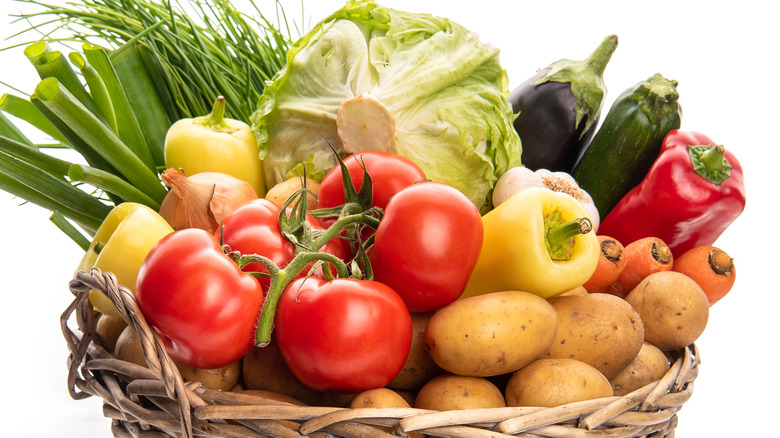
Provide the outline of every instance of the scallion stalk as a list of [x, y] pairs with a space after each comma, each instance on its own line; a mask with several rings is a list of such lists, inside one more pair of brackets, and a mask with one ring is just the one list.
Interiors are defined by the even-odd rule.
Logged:
[[16, 141], [24, 144], [30, 147], [35, 147], [34, 143], [18, 129], [19, 128], [0, 111], [0, 135], [12, 139]]
[[76, 222], [90, 232], [94, 233], [100, 225], [111, 208], [106, 204], [63, 179], [47, 173], [43, 173], [32, 165], [0, 151], [0, 172], [3, 176], [0, 180], [0, 188], [14, 195], [53, 211], [58, 211]]
[[114, 194], [126, 201], [140, 203], [146, 205], [155, 210], [159, 210], [160, 203], [151, 198], [126, 181], [111, 173], [103, 171], [99, 169], [79, 164], [72, 164], [68, 170], [67, 174], [71, 181], [87, 183], [93, 186]]
[[71, 52], [68, 56], [71, 61], [81, 72], [89, 89], [89, 92], [95, 103], [100, 113], [115, 133], [119, 133], [117, 118], [112, 101], [111, 97], [104, 81], [92, 65], [90, 65], [81, 53], [75, 52]]
[[55, 210], [49, 218], [52, 223], [56, 226], [84, 251], [88, 250], [92, 240], [85, 237], [66, 217]]
[[129, 182], [148, 196], [158, 202], [162, 202], [167, 192], [157, 175], [105, 124], [77, 100], [54, 78], [48, 78], [41, 81], [36, 88], [35, 95], [53, 115], [72, 128], [74, 133], [86, 144], [119, 172]]
[[24, 161], [40, 170], [56, 176], [63, 177], [68, 174], [71, 163], [42, 152], [38, 149], [4, 136], [0, 136], [0, 150], [9, 155]]
[[41, 79], [51, 78], [55, 78], [76, 98], [90, 111], [95, 114], [100, 114], [100, 111], [92, 98], [89, 94], [69, 62], [62, 52], [58, 51], [51, 51], [39, 56], [33, 64]]
[[130, 149], [137, 156], [152, 170], [156, 170], [155, 163], [138, 119], [136, 115], [146, 110], [138, 108], [134, 111], [125, 92], [125, 90], [105, 49], [91, 44], [85, 44], [83, 47], [84, 55], [92, 66], [96, 69], [107, 88], [112, 100], [113, 110], [117, 117], [118, 128], [117, 135]]
[[62, 134], [35, 106], [30, 100], [11, 94], [4, 94], [0, 99], [0, 110], [5, 112], [26, 122], [64, 145], [69, 145], [69, 141]]

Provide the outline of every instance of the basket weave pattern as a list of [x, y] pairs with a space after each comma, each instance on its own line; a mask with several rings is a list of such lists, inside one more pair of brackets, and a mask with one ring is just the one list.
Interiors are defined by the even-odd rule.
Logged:
[[[131, 293], [117, 282], [113, 274], [93, 269], [90, 273], [78, 271], [69, 284], [75, 299], [61, 316], [61, 327], [70, 351], [68, 366], [68, 387], [72, 398], [100, 397], [104, 401], [103, 414], [112, 420], [112, 431], [115, 437], [152, 438], [177, 437], [309, 437], [385, 438], [416, 432], [431, 436], [452, 437], [540, 437], [563, 438], [596, 437], [673, 437], [677, 421], [677, 413], [691, 396], [700, 361], [695, 344], [674, 353], [676, 360], [662, 379], [626, 395], [573, 403], [553, 408], [513, 407], [438, 412], [411, 408], [352, 409], [336, 407], [299, 406], [259, 396], [208, 389], [198, 382], [183, 381], [175, 365], [166, 352], [158, 335], [145, 321]], [[148, 368], [117, 359], [102, 347], [94, 330], [95, 317], [87, 296], [92, 289], [100, 290], [113, 301], [121, 315], [139, 336]], [[392, 427], [396, 435], [380, 430], [377, 425]], [[71, 328], [74, 318], [77, 328]]]

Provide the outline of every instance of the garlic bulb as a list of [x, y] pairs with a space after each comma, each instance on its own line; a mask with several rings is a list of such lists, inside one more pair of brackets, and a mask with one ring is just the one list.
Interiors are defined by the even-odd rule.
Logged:
[[572, 176], [565, 172], [552, 172], [546, 169], [539, 169], [535, 171], [525, 167], [515, 167], [507, 170], [496, 182], [492, 196], [493, 206], [496, 207], [514, 194], [531, 187], [542, 187], [558, 192], [566, 193], [572, 196], [580, 202], [588, 213], [593, 226], [593, 231], [597, 230], [600, 223], [600, 216], [591, 196], [580, 187]]

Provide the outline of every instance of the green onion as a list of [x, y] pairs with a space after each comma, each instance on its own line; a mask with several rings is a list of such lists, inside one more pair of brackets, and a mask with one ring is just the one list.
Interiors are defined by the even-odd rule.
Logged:
[[82, 250], [87, 251], [92, 241], [86, 237], [63, 215], [56, 211], [49, 217], [50, 221], [75, 242]]
[[107, 121], [112, 130], [117, 133], [119, 132], [116, 115], [112, 101], [105, 83], [98, 73], [87, 61], [81, 53], [75, 52], [71, 52], [68, 56], [72, 63], [79, 68], [89, 88], [89, 93], [95, 102], [100, 113]]
[[[157, 73], [175, 102], [178, 113], [175, 119], [207, 115], [213, 102], [219, 94], [226, 98], [230, 111], [227, 116], [249, 123], [251, 115], [255, 110], [266, 81], [271, 79], [286, 64], [286, 53], [291, 44], [288, 29], [286, 35], [264, 17], [255, 3], [250, 0], [259, 18], [253, 18], [237, 10], [229, 0], [213, 0], [205, 4], [196, 1], [190, 16], [182, 7], [174, 8], [170, 1], [161, 4], [152, 0], [82, 0], [64, 7], [34, 2], [46, 9], [41, 12], [21, 14], [20, 18], [33, 22], [32, 28], [48, 35], [45, 28], [48, 24], [71, 32], [70, 41], [104, 41], [110, 48], [118, 49], [144, 32], [148, 32], [135, 42], [148, 50], [149, 56], [143, 56], [147, 72], [153, 75]], [[55, 23], [34, 23], [47, 15], [52, 15], [60, 19]]]
[[[152, 170], [156, 169], [155, 163], [136, 115], [131, 106], [122, 84], [106, 52], [103, 48], [86, 43], [83, 47], [84, 54], [91, 64], [97, 71], [104, 82], [110, 94], [113, 111], [116, 115], [119, 129], [117, 133], [121, 140]], [[138, 109], [139, 114], [144, 110]]]
[[52, 211], [58, 211], [75, 221], [89, 232], [95, 232], [111, 208], [97, 199], [69, 183], [63, 178], [59, 178], [48, 173], [41, 172], [37, 167], [4, 152], [0, 151], [0, 188], [12, 194], [39, 205]]
[[147, 48], [131, 43], [109, 54], [110, 61], [113, 66], [126, 98], [128, 114], [134, 115], [145, 139], [147, 148], [155, 165], [159, 168], [164, 168], [164, 143], [166, 134], [172, 123], [171, 119], [177, 117], [176, 107], [164, 84], [156, 84], [154, 77], [160, 78], [160, 74], [153, 74], [147, 71], [143, 58], [143, 52], [149, 52]]
[[87, 108], [94, 114], [100, 114], [97, 106], [92, 98], [87, 91], [76, 73], [64, 55], [59, 51], [51, 51], [40, 56], [33, 64], [41, 79], [51, 78], [55, 78], [75, 97]]
[[41, 81], [36, 88], [35, 95], [52, 114], [70, 127], [90, 148], [104, 159], [132, 184], [157, 202], [161, 202], [167, 193], [157, 175], [126, 145], [119, 139], [113, 131], [82, 105], [54, 78], [48, 78]]
[[68, 174], [71, 164], [70, 162], [57, 158], [42, 152], [38, 149], [4, 136], [0, 136], [0, 150], [9, 155], [24, 161], [41, 170], [55, 176], [63, 177]]
[[87, 183], [95, 187], [114, 194], [127, 201], [139, 203], [146, 205], [155, 210], [159, 210], [160, 203], [151, 198], [126, 181], [111, 173], [103, 171], [99, 169], [79, 164], [72, 164], [68, 170], [67, 174], [71, 181]]
[[25, 99], [11, 94], [4, 94], [0, 99], [0, 110], [5, 112], [26, 122], [48, 135], [53, 139], [65, 145], [69, 145], [68, 141], [62, 134], [35, 106], [29, 99]]
[[35, 147], [34, 143], [27, 137], [21, 131], [18, 127], [1, 112], [0, 113], [0, 135], [7, 137], [16, 141], [24, 144], [30, 147]]

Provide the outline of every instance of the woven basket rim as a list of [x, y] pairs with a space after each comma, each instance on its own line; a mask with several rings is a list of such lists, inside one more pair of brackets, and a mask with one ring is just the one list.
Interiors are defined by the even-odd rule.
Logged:
[[[415, 408], [355, 408], [295, 405], [254, 394], [234, 393], [206, 388], [202, 383], [183, 380], [174, 362], [168, 355], [158, 334], [147, 324], [131, 292], [119, 284], [113, 274], [94, 268], [90, 272], [78, 271], [68, 285], [75, 298], [61, 316], [61, 327], [69, 349], [68, 387], [71, 398], [78, 400], [94, 396], [104, 400], [103, 414], [112, 420], [112, 433], [119, 437], [280, 437], [323, 436], [385, 438], [419, 432], [430, 436], [466, 437], [618, 437], [673, 436], [677, 421], [677, 413], [692, 394], [700, 362], [698, 348], [693, 344], [675, 352], [677, 357], [663, 378], [625, 395], [578, 402], [551, 408], [525, 407], [488, 408], [453, 411], [432, 411]], [[87, 295], [95, 288], [110, 297], [121, 316], [138, 335], [148, 368], [117, 359], [102, 347], [94, 330], [95, 316]], [[388, 433], [374, 426], [390, 427], [395, 434]], [[74, 316], [77, 327], [71, 328], [70, 323]]]

